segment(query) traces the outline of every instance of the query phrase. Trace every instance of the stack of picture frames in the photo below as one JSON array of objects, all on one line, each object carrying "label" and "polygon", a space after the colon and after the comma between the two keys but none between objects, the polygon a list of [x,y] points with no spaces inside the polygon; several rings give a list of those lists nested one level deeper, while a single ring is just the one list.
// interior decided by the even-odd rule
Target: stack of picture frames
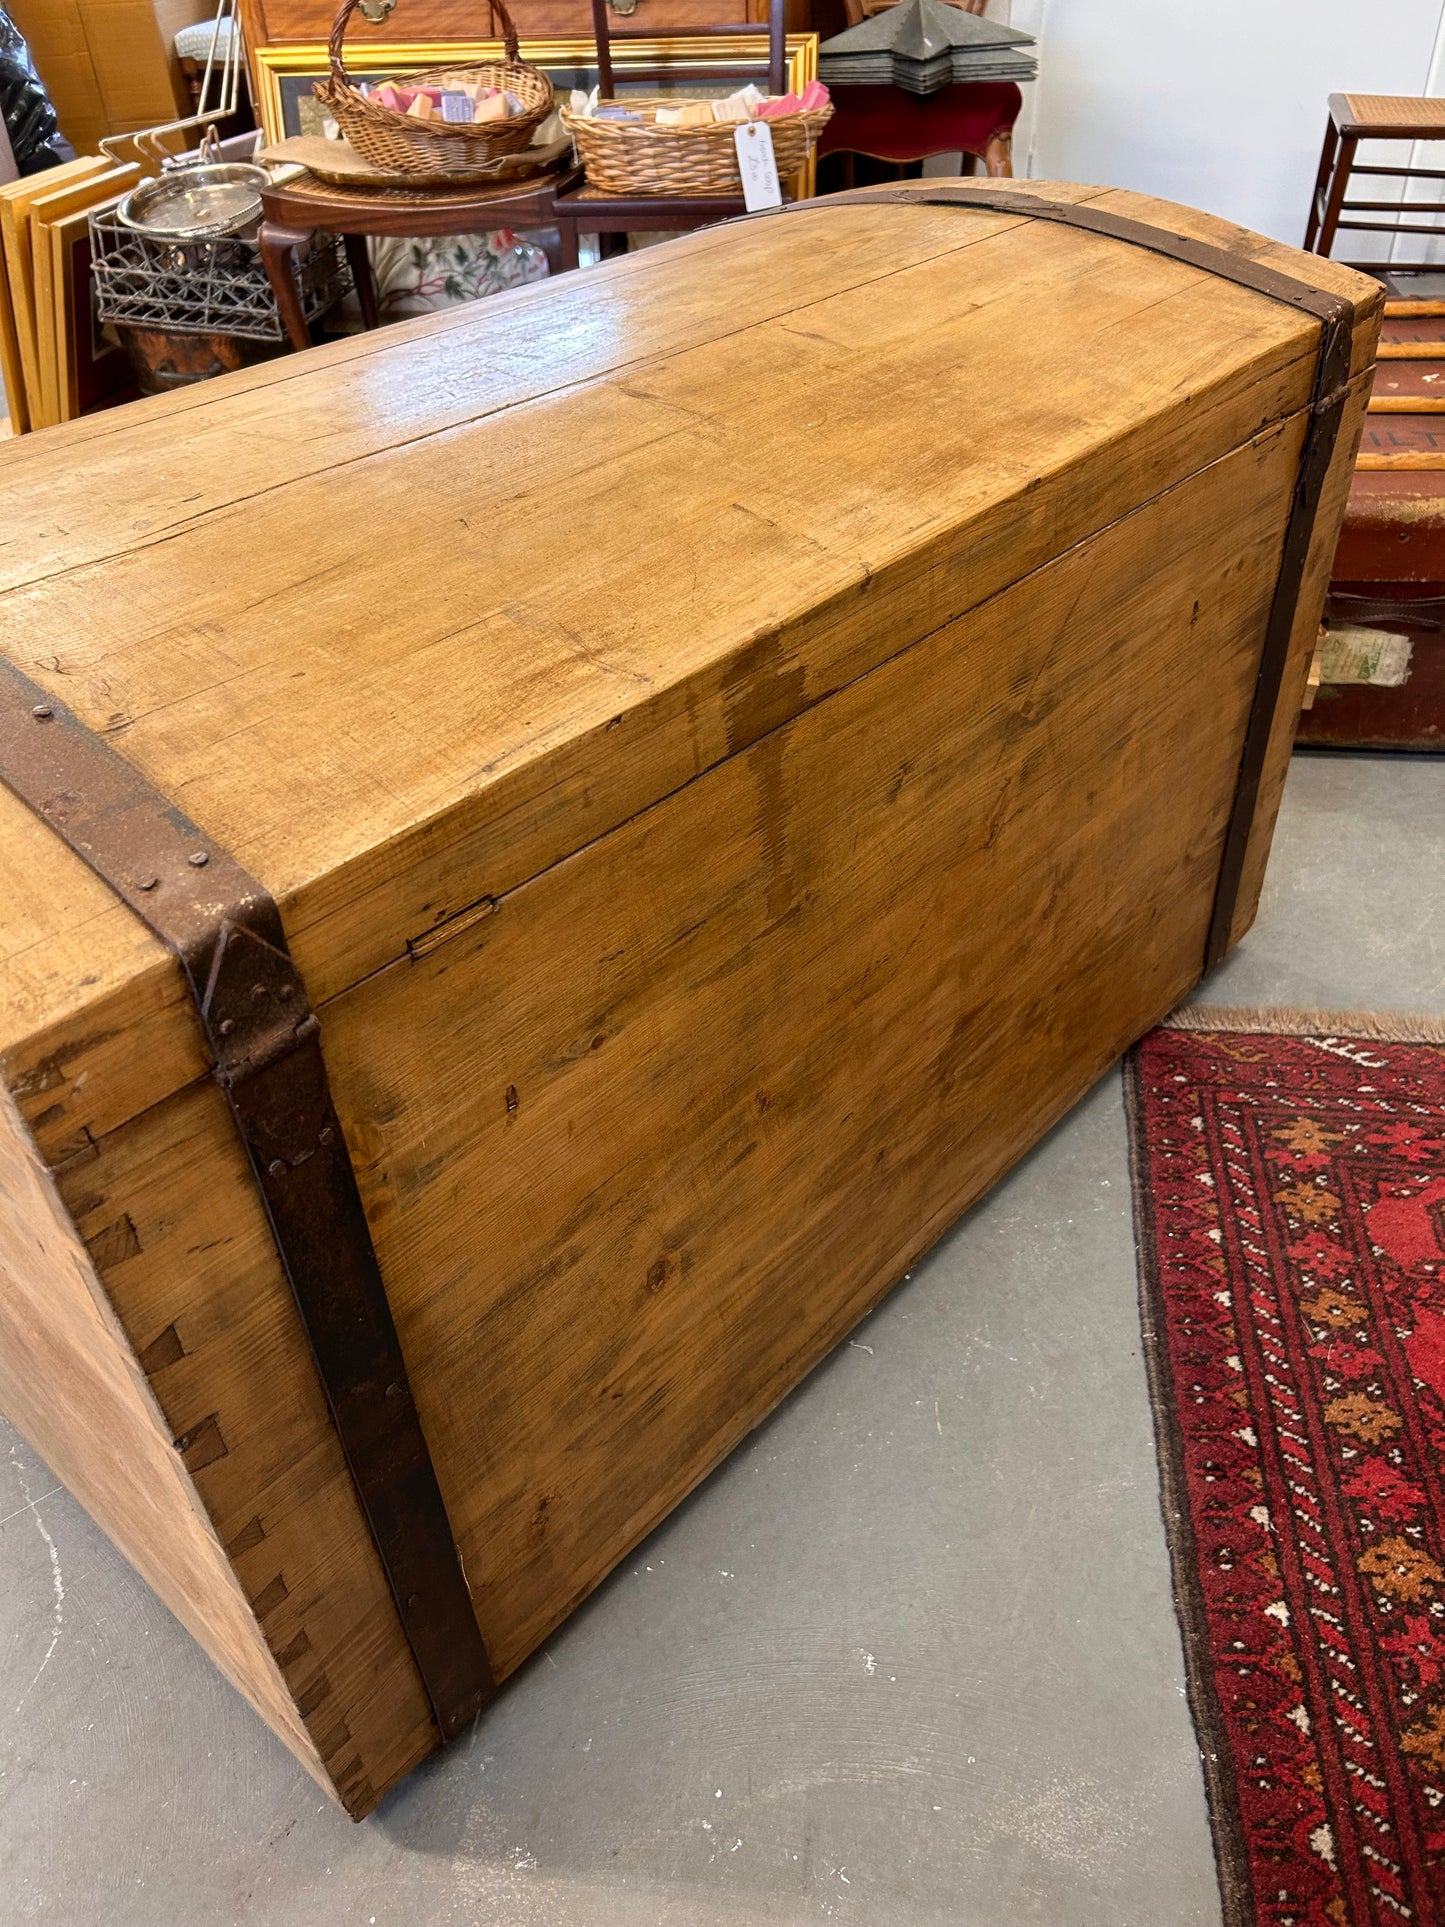
[{"label": "stack of picture frames", "polygon": [[134,392],[130,362],[119,344],[106,337],[93,316],[89,214],[109,209],[142,178],[140,161],[117,162],[106,156],[87,156],[0,187],[0,360],[13,434],[69,420]]}]

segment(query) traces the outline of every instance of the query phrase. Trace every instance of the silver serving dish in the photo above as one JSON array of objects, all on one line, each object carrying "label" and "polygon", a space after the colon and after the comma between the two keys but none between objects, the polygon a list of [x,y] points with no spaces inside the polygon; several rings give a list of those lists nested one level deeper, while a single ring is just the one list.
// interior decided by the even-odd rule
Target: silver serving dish
[{"label": "silver serving dish", "polygon": [[203,161],[171,168],[136,188],[121,203],[116,214],[123,225],[159,240],[202,241],[237,233],[258,221],[261,209],[260,190],[270,184],[270,174],[261,166],[239,162],[224,163]]}]

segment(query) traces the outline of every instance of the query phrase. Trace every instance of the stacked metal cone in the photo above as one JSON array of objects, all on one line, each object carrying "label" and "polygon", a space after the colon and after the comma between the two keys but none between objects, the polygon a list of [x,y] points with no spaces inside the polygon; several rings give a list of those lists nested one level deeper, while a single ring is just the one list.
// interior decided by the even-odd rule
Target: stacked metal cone
[{"label": "stacked metal cone", "polygon": [[1018,29],[965,12],[941,0],[903,0],[823,43],[819,51],[819,77],[828,85],[893,85],[915,95],[928,95],[959,81],[1025,81],[1035,78],[1038,64],[1030,52],[1034,38]]}]

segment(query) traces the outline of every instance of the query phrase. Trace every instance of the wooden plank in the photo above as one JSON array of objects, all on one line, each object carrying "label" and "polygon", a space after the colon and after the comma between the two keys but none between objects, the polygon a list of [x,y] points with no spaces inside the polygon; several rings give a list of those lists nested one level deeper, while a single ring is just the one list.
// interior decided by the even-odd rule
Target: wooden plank
[{"label": "wooden plank", "polygon": [[58,356],[54,314],[53,260],[48,229],[31,220],[28,225],[33,293],[33,310],[40,383],[39,408],[33,426],[51,426],[59,421],[57,380]]},{"label": "wooden plank", "polygon": [[[494,1663],[506,1672],[894,1281],[906,1264],[1198,976],[1234,773],[1304,420],[1296,418],[790,721],[599,842],[520,887],[454,941],[358,985],[325,1011],[329,1061],[417,1395]],[[1158,771],[1168,769],[1171,809],[1158,808]]]},{"label": "wooden plank", "polygon": [[[1340,294],[1355,306],[1355,335],[1350,372],[1353,377],[1373,365],[1379,325],[1384,309],[1384,289],[1376,279],[1359,273],[1334,260],[1299,251],[1197,209],[1122,189],[1100,191],[1088,198],[1097,206],[1220,246],[1325,291]],[[1008,188],[1052,194],[1050,183],[1009,181]]]},{"label": "wooden plank", "polygon": [[1237,944],[1251,926],[1256,915],[1274,829],[1303,702],[1305,687],[1319,632],[1341,521],[1353,478],[1372,375],[1368,369],[1353,380],[1332,461],[1324,482],[1290,637],[1289,652],[1261,777],[1251,833],[1242,868],[1230,941]]},{"label": "wooden plank", "polygon": [[91,1262],[6,1092],[0,1088],[0,1400],[6,1413],[89,1513],[102,1521],[121,1551],[321,1785],[330,1791],[330,1780],[296,1711],[204,1509],[198,1501],[158,1408],[117,1323]]},{"label": "wooden plank", "polygon": [[[779,271],[776,240],[765,222],[742,229],[710,230],[608,264],[602,271],[514,292],[485,304],[390,327],[380,340],[359,335],[312,352],[303,361],[272,364],[151,401],[121,417],[96,417],[67,431],[88,445],[84,466],[50,442],[44,479],[0,464],[0,512],[15,531],[14,547],[0,550],[0,587],[108,554],[118,533],[104,506],[138,474],[147,474],[147,529],[139,533],[156,540],[201,516],[310,473],[462,424],[498,407],[787,314],[800,303],[800,290]],[[899,270],[1018,225],[1018,217],[982,217],[937,211],[822,207],[783,218],[805,224],[806,304],[880,278],[880,260]],[[1010,189],[1066,200],[1089,200],[1246,251],[1263,262],[1378,305],[1378,284],[1170,203],[1056,183],[1010,182]],[[181,415],[197,460],[183,477],[167,467]],[[714,271],[718,252],[727,254],[726,276]]]},{"label": "wooden plank", "polygon": [[17,326],[10,289],[8,272],[0,262],[0,383],[3,387],[12,437],[24,436],[30,428],[29,401],[26,393]]},{"label": "wooden plank", "polygon": [[1371,413],[1436,413],[1445,411],[1445,372],[1413,352],[1407,361],[1386,361],[1377,371],[1370,407]]},{"label": "wooden plank", "polygon": [[[776,243],[763,232],[711,230],[613,262],[597,273],[547,283],[326,345],[297,360],[272,363],[148,401],[122,417],[98,416],[67,431],[86,456],[33,446],[30,459],[45,462],[43,477],[24,466],[0,465],[0,510],[18,538],[0,554],[0,588],[11,587],[136,546],[137,536],[154,541],[268,490],[474,422],[486,415],[771,320],[1016,226],[1016,216],[887,236],[885,268],[880,262],[881,229],[851,218],[817,235],[806,290],[779,274]],[[146,529],[119,528],[107,505],[140,479],[147,502]],[[182,476],[167,465],[182,422],[195,461]],[[727,253],[726,278],[713,270],[718,251]]]},{"label": "wooden plank", "polygon": [[259,1200],[221,1094],[207,1079],[76,1158],[60,1176],[60,1190],[170,1437],[196,1441],[184,1456],[195,1497],[228,1556],[227,1583],[248,1601],[313,1754],[312,1765],[356,1818],[438,1743],[431,1712],[346,1466]]},{"label": "wooden plank", "polygon": [[57,280],[58,263],[53,243],[55,226],[109,202],[136,183],[141,173],[137,164],[116,167],[112,166],[30,201],[26,218],[30,234],[34,312],[43,405],[43,421],[33,425],[54,425],[72,417],[68,401],[69,382],[61,379],[62,358],[69,360],[68,318],[62,302],[63,280]]},{"label": "wooden plank", "polygon": [[[778,320],[448,431],[443,465],[433,437],[267,493],[113,563],[78,568],[0,598],[0,647],[64,677],[66,698],[95,725],[120,730],[127,752],[263,878],[281,899],[298,962],[319,999],[403,953],[408,937],[576,848],[725,750],[726,693],[754,635],[779,627],[795,660],[795,704],[856,673],[903,611],[900,644],[999,589],[1014,576],[1304,400],[1312,373],[1316,324],[1289,310],[1140,250],[1019,222],[971,250],[965,292],[955,255],[942,252],[880,284],[844,291]],[[0,968],[8,1005],[28,1037],[2,1039],[28,1114],[63,1143],[121,1121],[92,1102],[142,1106],[162,1096],[188,1032],[173,1021],[179,988],[160,960],[138,969],[132,930],[114,940],[84,885],[68,907],[52,864],[43,889],[12,879],[20,941]],[[808,395],[816,420],[847,422],[848,436],[823,470],[799,464],[798,430],[775,396]],[[430,587],[400,646],[391,614],[399,549]],[[1061,389],[1040,388],[1033,340],[1041,300],[1053,296]],[[231,585],[237,547],[267,555],[271,586],[238,610]],[[900,404],[920,417],[919,437],[901,447],[889,412],[858,405],[883,374]],[[123,1076],[98,1077],[75,1041],[79,1024],[113,1058],[132,1038],[137,1058]],[[87,918],[85,989],[78,993],[67,911]],[[705,545],[677,539],[674,505],[689,498]],[[618,718],[648,750],[619,758],[610,728]],[[956,210],[918,210],[901,218],[969,224]],[[594,532],[579,570],[574,531],[584,514]]]},{"label": "wooden plank", "polygon": [[1357,457],[1356,468],[1361,472],[1445,471],[1445,452],[1423,450],[1386,453],[1363,451]]},{"label": "wooden plank", "polygon": [[0,251],[4,257],[28,409],[33,424],[38,412],[43,413],[43,388],[35,320],[33,268],[28,226],[30,206],[37,200],[57,190],[106,171],[112,164],[102,156],[78,158],[0,187]]}]

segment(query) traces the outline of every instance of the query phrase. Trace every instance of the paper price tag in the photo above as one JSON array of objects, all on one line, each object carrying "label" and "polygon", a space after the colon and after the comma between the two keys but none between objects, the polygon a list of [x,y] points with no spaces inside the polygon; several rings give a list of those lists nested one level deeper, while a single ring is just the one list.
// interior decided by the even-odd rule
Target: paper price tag
[{"label": "paper price tag", "polygon": [[752,121],[737,126],[734,137],[739,161],[745,206],[749,212],[780,206],[782,198],[770,127],[763,121]]}]

